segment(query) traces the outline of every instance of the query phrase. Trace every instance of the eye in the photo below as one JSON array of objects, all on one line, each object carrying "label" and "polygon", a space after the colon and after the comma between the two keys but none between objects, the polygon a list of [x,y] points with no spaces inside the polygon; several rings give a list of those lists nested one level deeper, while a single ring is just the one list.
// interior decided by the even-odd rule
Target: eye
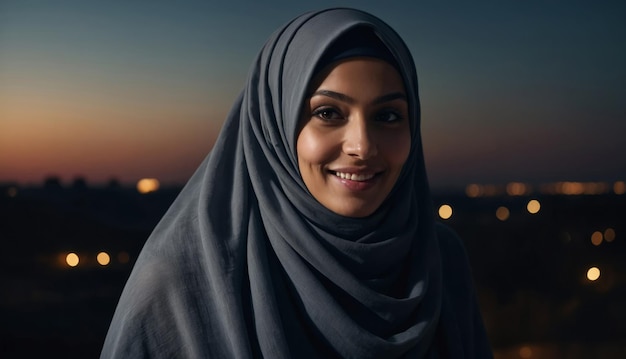
[{"label": "eye", "polygon": [[343,116],[336,109],[329,107],[324,107],[316,109],[312,113],[312,115],[317,117],[325,121],[330,121],[343,119]]},{"label": "eye", "polygon": [[388,123],[393,123],[398,122],[402,120],[402,117],[397,111],[393,110],[386,110],[379,113],[375,116],[375,120],[379,122]]}]

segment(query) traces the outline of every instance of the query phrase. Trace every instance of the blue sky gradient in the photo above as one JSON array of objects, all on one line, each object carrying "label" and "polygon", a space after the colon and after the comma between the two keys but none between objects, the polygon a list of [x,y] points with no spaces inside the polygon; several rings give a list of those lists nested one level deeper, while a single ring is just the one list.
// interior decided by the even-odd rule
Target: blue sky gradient
[{"label": "blue sky gradient", "polygon": [[345,1],[341,2],[239,1],[87,1],[1,0],[0,5],[0,181],[41,182],[46,175],[57,175],[66,180],[82,175],[90,182],[104,182],[112,177],[131,183],[142,177],[155,177],[170,183],[184,183],[209,150],[258,50],[275,29],[301,12],[335,6],[357,7],[376,14],[396,29],[409,45],[418,68],[425,153],[432,187],[482,182],[613,181],[626,179],[626,18],[625,1],[414,1]]}]

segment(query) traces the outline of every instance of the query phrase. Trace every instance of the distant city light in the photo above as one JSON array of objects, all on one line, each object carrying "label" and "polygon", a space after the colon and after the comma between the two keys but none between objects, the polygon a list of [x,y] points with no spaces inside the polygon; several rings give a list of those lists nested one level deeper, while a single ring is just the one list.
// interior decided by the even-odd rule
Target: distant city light
[{"label": "distant city light", "polygon": [[584,187],[582,183],[578,182],[561,182],[557,184],[558,192],[565,195],[580,195],[584,193]]},{"label": "distant city light", "polygon": [[540,204],[538,200],[532,199],[534,200],[530,200],[527,205],[527,209],[529,213],[534,214],[538,213],[540,210]]},{"label": "distant city light", "polygon": [[124,251],[118,254],[117,258],[120,263],[124,264],[128,263],[130,258],[128,253]]},{"label": "distant city light", "polygon": [[16,187],[12,186],[8,188],[6,193],[8,197],[10,197],[12,198],[16,196],[18,192],[18,189]]},{"label": "distant city light", "polygon": [[110,262],[110,257],[108,253],[104,252],[100,252],[97,256],[97,260],[100,265],[105,266],[109,264]]},{"label": "distant city light", "polygon": [[501,195],[506,193],[506,189],[503,185],[483,184],[485,185],[477,184],[470,184],[466,186],[465,191],[466,195],[471,198],[481,197],[485,196],[486,197],[491,197]]},{"label": "distant city light", "polygon": [[508,208],[503,206],[500,206],[496,211],[496,216],[500,221],[504,221],[508,219],[510,215],[510,212]]},{"label": "distant city light", "polygon": [[607,183],[601,182],[587,182],[589,183],[584,183],[584,194],[590,195],[594,195],[605,194],[609,192],[609,186]]},{"label": "distant city light", "polygon": [[466,195],[471,198],[481,197],[482,193],[482,188],[480,185],[476,184],[470,184],[466,186]]},{"label": "distant city light", "polygon": [[439,216],[443,219],[449,219],[452,215],[453,211],[451,206],[447,204],[445,204],[440,206],[438,212]]},{"label": "distant city light", "polygon": [[507,184],[506,189],[507,194],[511,196],[520,196],[524,195],[529,192],[529,186],[523,183],[517,182],[512,182]]},{"label": "distant city light", "polygon": [[66,263],[71,267],[76,267],[79,263],[79,258],[77,254],[75,253],[68,253],[66,257]]},{"label": "distant city light", "polygon": [[591,236],[591,241],[593,245],[598,246],[602,243],[603,239],[603,235],[602,232],[598,231],[595,231]]},{"label": "distant city light", "polygon": [[542,193],[550,194],[573,195],[598,195],[605,194],[610,192],[610,184],[605,182],[577,182],[568,181],[564,182],[558,182],[540,185]]},{"label": "distant city light", "polygon": [[138,191],[139,192],[143,194],[154,192],[158,190],[160,185],[158,180],[153,178],[145,178],[138,181],[136,186]]},{"label": "distant city light", "polygon": [[522,346],[519,350],[519,357],[525,359],[533,358],[532,357],[533,353],[531,348],[528,346]]},{"label": "distant city light", "polygon": [[615,182],[613,186],[613,190],[615,194],[619,194],[620,195],[626,193],[626,182],[622,181],[617,181],[619,182]]},{"label": "distant city light", "polygon": [[588,269],[587,274],[587,279],[591,281],[596,281],[600,276],[600,269],[596,267],[592,267]]},{"label": "distant city light", "polygon": [[482,188],[483,194],[486,196],[495,196],[500,194],[501,190],[499,191],[498,187],[495,185],[484,185]]},{"label": "distant city light", "polygon": [[604,232],[604,238],[607,242],[611,242],[615,239],[616,235],[615,230],[612,228],[607,228]]}]

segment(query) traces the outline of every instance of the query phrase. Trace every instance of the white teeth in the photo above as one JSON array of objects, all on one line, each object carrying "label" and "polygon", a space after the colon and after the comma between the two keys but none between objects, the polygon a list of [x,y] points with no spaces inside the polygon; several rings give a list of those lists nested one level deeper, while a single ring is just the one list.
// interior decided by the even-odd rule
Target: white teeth
[{"label": "white teeth", "polygon": [[374,174],[354,174],[338,172],[335,172],[335,175],[343,179],[348,179],[354,181],[365,181],[370,179],[374,177]]}]

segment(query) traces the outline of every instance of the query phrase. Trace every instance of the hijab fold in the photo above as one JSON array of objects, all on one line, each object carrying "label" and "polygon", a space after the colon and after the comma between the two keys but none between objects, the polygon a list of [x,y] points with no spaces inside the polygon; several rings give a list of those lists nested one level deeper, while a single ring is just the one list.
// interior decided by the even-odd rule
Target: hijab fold
[{"label": "hijab fold", "polygon": [[[422,152],[416,75],[412,57],[402,40],[390,27],[372,15],[353,9],[330,9],[299,16],[273,34],[252,65],[245,88],[235,102],[213,148],[148,239],[123,292],[104,346],[102,357],[306,358],[318,357],[370,358],[435,357],[434,340],[442,313],[442,270]],[[393,191],[377,211],[367,218],[348,218],[329,211],[310,195],[298,171],[296,148],[298,121],[316,66],[330,46],[346,32],[362,28],[375,34],[392,54],[405,84],[410,110],[412,149]]]}]

